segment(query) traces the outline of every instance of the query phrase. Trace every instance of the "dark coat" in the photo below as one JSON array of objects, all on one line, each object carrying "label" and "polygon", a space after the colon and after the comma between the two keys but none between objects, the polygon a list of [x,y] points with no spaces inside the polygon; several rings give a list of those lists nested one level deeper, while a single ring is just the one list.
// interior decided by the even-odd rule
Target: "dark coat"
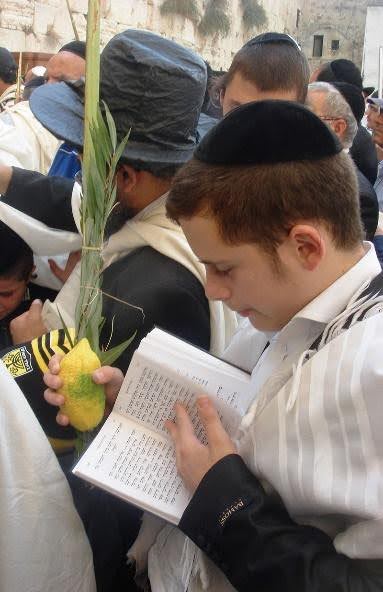
[{"label": "dark coat", "polygon": [[359,188],[360,211],[362,220],[366,235],[367,240],[372,241],[375,234],[378,223],[379,213],[379,207],[376,193],[371,183],[359,169],[356,170]]},{"label": "dark coat", "polygon": [[350,154],[359,170],[360,170],[373,186],[375,182],[377,175],[378,160],[374,143],[370,134],[363,125],[359,125],[358,130],[350,150]]},{"label": "dark coat", "polygon": [[338,554],[330,538],[319,529],[294,523],[283,506],[266,494],[259,481],[246,466],[239,455],[229,455],[214,465],[203,478],[182,517],[179,528],[200,547],[225,574],[239,592],[379,592],[383,589],[383,572],[382,561],[360,561]]},{"label": "dark coat", "polygon": [[[101,336],[101,344],[113,346],[127,339],[136,331],[136,336],[133,342],[117,361],[115,365],[126,371],[132,355],[143,337],[155,326],[169,331],[205,349],[209,349],[210,341],[210,318],[209,305],[200,281],[181,264],[149,247],[145,247],[136,250],[110,265],[103,274],[102,290],[113,297],[144,309],[144,318],[140,311],[106,296],[103,299],[103,315],[106,319]],[[55,229],[78,232],[72,214],[71,199],[74,181],[59,177],[46,177],[38,173],[15,168],[6,195],[2,197],[6,203]]]}]

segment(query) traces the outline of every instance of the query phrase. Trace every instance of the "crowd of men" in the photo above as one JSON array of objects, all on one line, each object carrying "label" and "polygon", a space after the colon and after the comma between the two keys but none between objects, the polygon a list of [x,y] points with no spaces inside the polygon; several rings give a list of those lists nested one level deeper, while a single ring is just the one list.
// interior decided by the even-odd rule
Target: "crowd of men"
[{"label": "crowd of men", "polygon": [[116,592],[143,588],[158,592],[291,591],[374,592],[383,589],[383,449],[380,412],[383,280],[383,225],[378,221],[383,205],[383,100],[371,90],[365,98],[361,71],[349,60],[334,60],[311,74],[305,55],[290,35],[269,32],[251,39],[237,52],[227,73],[213,79],[199,54],[151,32],[131,29],[114,36],[101,53],[100,94],[114,119],[119,139],[131,132],[116,173],[117,200],[103,244],[103,318],[100,345],[108,348],[136,335],[114,366],[97,370],[92,379],[103,386],[112,407],[135,349],[146,334],[156,325],[251,372],[252,402],[233,441],[225,431],[210,400],[202,395],[197,406],[209,440],[205,447],[197,439],[185,408],[176,406],[176,422],[166,424],[176,449],[177,467],[192,496],[178,527],[170,526],[73,476],[75,434],[67,417],[56,410],[64,401],[57,354],[69,349],[61,323],[73,328],[80,285],[81,249],[81,155],[83,147],[85,44],[71,41],[50,59],[44,71],[33,69],[26,77],[22,101],[15,103],[17,66],[8,50],[0,49],[0,376],[2,387],[0,422],[2,426],[0,510],[0,589],[6,592]]}]

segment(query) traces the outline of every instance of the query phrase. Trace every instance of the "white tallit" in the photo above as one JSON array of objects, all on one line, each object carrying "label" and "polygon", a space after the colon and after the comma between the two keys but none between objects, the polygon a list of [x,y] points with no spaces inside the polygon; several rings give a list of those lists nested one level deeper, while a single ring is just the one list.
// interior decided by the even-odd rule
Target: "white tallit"
[{"label": "white tallit", "polygon": [[28,170],[32,170],[47,174],[60,143],[34,116],[30,109],[28,101],[22,101],[7,109],[3,113],[0,118],[0,161],[4,164],[11,166],[17,166]]},{"label": "white tallit", "polygon": [[96,592],[91,549],[81,521],[75,509],[69,487],[50,445],[37,420],[17,384],[0,361],[0,525],[0,592]]},{"label": "white tallit", "polygon": [[[124,225],[119,231],[112,235],[105,245],[102,253],[106,267],[139,247],[149,246],[166,256],[178,262],[187,269],[204,285],[205,273],[204,266],[197,261],[186,240],[181,228],[166,217],[165,203],[166,195],[157,200]],[[54,303],[47,302],[43,310],[44,322],[49,329],[60,328],[61,323],[56,311],[58,306],[63,317],[68,326],[73,325],[75,306],[80,284],[80,265],[77,265],[71,276],[61,290]],[[210,302],[211,344],[210,349],[214,354],[221,354],[231,337],[237,325],[235,314],[219,302]],[[77,223],[78,217],[76,205],[78,199],[75,195],[73,202],[73,210]]]},{"label": "white tallit", "polygon": [[[380,294],[363,320],[357,322],[358,315],[367,307],[358,290],[345,310],[329,326],[331,330],[325,330],[318,352],[310,350],[298,352],[294,361],[287,360],[266,380],[241,423],[237,438],[238,450],[249,468],[271,488],[278,492],[291,516],[299,523],[316,526],[331,536],[338,552],[360,559],[383,559],[383,467],[382,408],[383,376],[381,358],[383,347],[383,298]],[[142,531],[130,554],[138,559],[141,570],[145,560],[145,544],[155,541],[149,550],[148,570],[153,592],[228,592],[234,589],[223,575],[218,580],[217,569],[192,542],[174,527],[168,525],[159,532],[153,527],[149,536],[151,517],[144,522]],[[240,364],[250,351],[255,350],[253,332],[244,333],[236,361],[231,355],[231,362]],[[343,323],[354,314],[350,329],[345,330]]]}]

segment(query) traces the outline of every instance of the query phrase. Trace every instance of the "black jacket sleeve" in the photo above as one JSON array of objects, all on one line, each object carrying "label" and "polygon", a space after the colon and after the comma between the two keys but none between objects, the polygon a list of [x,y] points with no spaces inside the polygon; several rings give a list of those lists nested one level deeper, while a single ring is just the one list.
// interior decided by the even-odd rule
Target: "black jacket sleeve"
[{"label": "black jacket sleeve", "polygon": [[214,465],[204,477],[183,515],[179,528],[201,548],[220,568],[239,592],[377,592],[383,590],[383,572],[380,562],[353,560],[337,552],[330,538],[319,529],[294,523],[285,509],[266,494],[260,483],[238,455],[229,455]]},{"label": "black jacket sleeve", "polygon": [[48,177],[36,172],[13,167],[13,174],[7,191],[1,198],[1,200],[18,210],[45,224],[51,228],[78,233],[73,217],[71,199],[74,184],[74,180],[61,177]]}]

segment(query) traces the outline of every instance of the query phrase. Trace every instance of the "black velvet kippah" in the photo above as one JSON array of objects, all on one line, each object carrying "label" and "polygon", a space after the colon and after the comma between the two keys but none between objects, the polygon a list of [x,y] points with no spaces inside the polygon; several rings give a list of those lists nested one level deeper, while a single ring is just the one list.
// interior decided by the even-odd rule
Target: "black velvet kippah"
[{"label": "black velvet kippah", "polygon": [[296,40],[288,34],[275,32],[267,32],[256,36],[248,41],[243,47],[248,47],[256,45],[265,44],[275,43],[280,44],[288,44],[300,50],[300,47]]},{"label": "black velvet kippah", "polygon": [[86,43],[82,41],[79,41],[75,40],[77,41],[72,41],[66,44],[60,48],[59,52],[65,51],[68,52],[72,53],[84,59],[85,61],[86,57]]},{"label": "black velvet kippah", "polygon": [[349,105],[357,122],[360,123],[364,115],[365,111],[365,102],[362,93],[360,89],[354,85],[346,82],[335,82],[331,83],[342,95]]},{"label": "black velvet kippah", "polygon": [[202,162],[219,165],[243,165],[315,160],[335,155],[341,151],[342,147],[337,138],[321,120],[309,110],[300,104],[288,101],[268,100],[245,104],[235,109],[208,132],[194,152],[194,157]]}]

